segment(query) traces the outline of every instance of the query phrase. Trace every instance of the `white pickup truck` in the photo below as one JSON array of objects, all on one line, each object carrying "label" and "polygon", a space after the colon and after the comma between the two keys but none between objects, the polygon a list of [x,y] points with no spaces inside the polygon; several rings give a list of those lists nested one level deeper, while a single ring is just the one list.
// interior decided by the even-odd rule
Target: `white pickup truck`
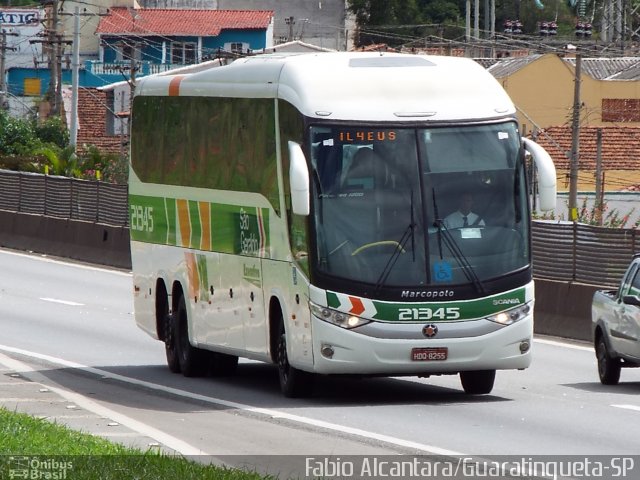
[{"label": "white pickup truck", "polygon": [[640,367],[640,254],[636,254],[623,277],[618,290],[600,290],[595,292],[592,301],[592,329],[599,376],[601,383],[607,385],[614,385],[619,382],[621,367]]}]

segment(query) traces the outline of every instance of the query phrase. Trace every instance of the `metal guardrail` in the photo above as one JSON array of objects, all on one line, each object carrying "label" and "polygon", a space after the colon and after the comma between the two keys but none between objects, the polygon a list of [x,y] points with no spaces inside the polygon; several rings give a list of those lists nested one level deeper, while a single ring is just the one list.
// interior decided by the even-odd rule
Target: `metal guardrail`
[{"label": "metal guardrail", "polygon": [[[635,252],[640,252],[640,231],[633,229],[607,228],[562,221],[532,221],[532,232],[533,271],[536,278],[605,286],[617,286]],[[127,227],[129,223],[128,204],[128,189],[126,185],[115,184],[30,173],[0,170],[0,209],[10,211],[87,221]]]},{"label": "metal guardrail", "polygon": [[0,170],[0,209],[10,211],[101,223],[118,226],[128,226],[129,219],[128,210],[128,190],[126,185],[112,184],[98,181],[82,180],[64,177],[6,170]]},{"label": "metal guardrail", "polygon": [[588,284],[607,286],[617,286],[634,254],[640,251],[640,231],[633,229],[600,227],[563,221],[533,221],[532,226],[532,248],[534,272],[534,277],[565,281],[571,281]]}]

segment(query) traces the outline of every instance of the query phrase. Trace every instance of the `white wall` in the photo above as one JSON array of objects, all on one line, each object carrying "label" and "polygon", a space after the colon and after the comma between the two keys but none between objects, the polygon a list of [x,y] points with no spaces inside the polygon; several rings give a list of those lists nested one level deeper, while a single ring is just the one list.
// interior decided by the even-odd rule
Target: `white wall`
[{"label": "white wall", "polygon": [[[44,10],[40,9],[31,9],[6,7],[0,9],[0,22],[2,25],[2,30],[9,33],[16,33],[18,36],[10,35],[6,36],[7,46],[17,49],[14,51],[8,50],[5,55],[5,69],[12,67],[34,67],[34,56],[39,60],[44,60],[42,56],[42,43],[30,43],[30,40],[34,40],[43,39],[37,35],[43,31],[43,27],[40,21],[44,16]],[[23,23],[31,19],[36,19],[35,23]]]},{"label": "white wall", "polygon": [[[613,193],[607,192],[604,197],[607,210],[604,214],[605,218],[609,211],[616,210],[620,219],[629,213],[629,220],[625,226],[629,228],[633,227],[634,223],[640,219],[640,192],[627,192]],[[557,197],[556,207],[553,213],[556,219],[568,220],[568,203],[569,197],[568,193],[559,193]],[[595,204],[595,194],[590,192],[580,193],[577,194],[577,205],[579,210],[581,208],[585,199],[589,213]]]}]

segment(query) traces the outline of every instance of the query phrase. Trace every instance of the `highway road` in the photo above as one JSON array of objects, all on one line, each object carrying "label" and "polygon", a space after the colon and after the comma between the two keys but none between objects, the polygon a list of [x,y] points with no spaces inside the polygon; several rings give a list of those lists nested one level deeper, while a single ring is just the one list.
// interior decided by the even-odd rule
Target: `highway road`
[{"label": "highway road", "polygon": [[[164,346],[136,328],[132,312],[132,286],[129,272],[98,268],[32,255],[0,250],[0,363],[7,371],[21,364],[79,399],[86,398],[105,416],[111,415],[180,454],[237,455],[347,455],[354,454],[523,455],[631,455],[640,453],[640,437],[631,425],[640,425],[640,369],[623,370],[620,386],[603,386],[598,381],[595,358],[591,345],[540,336],[535,341],[533,366],[525,371],[498,372],[492,395],[468,396],[463,393],[457,376],[428,378],[320,379],[312,399],[287,399],[280,395],[276,370],[272,366],[242,360],[234,377],[190,379],[169,372],[164,363]],[[0,381],[0,397],[7,397],[4,387]]]}]

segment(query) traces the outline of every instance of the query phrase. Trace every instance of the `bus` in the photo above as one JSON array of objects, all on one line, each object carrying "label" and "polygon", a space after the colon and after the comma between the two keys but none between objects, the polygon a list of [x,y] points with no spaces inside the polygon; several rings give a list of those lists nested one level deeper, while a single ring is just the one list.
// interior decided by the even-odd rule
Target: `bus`
[{"label": "bus", "polygon": [[[129,190],[131,249],[135,321],[141,329],[164,343],[169,370],[189,376],[234,374],[239,357],[276,364],[281,392],[288,397],[311,396],[317,375],[400,376],[458,375],[467,394],[488,394],[493,388],[496,370],[528,368],[531,360],[534,294],[531,258],[530,225],[531,216],[527,166],[534,161],[538,174],[538,207],[543,210],[555,207],[556,179],[553,161],[540,146],[520,135],[514,105],[496,80],[471,59],[406,54],[329,52],[308,54],[273,54],[252,56],[196,73],[141,78],[132,105]],[[459,208],[459,200],[471,196],[477,222],[455,226],[446,219]]]}]

